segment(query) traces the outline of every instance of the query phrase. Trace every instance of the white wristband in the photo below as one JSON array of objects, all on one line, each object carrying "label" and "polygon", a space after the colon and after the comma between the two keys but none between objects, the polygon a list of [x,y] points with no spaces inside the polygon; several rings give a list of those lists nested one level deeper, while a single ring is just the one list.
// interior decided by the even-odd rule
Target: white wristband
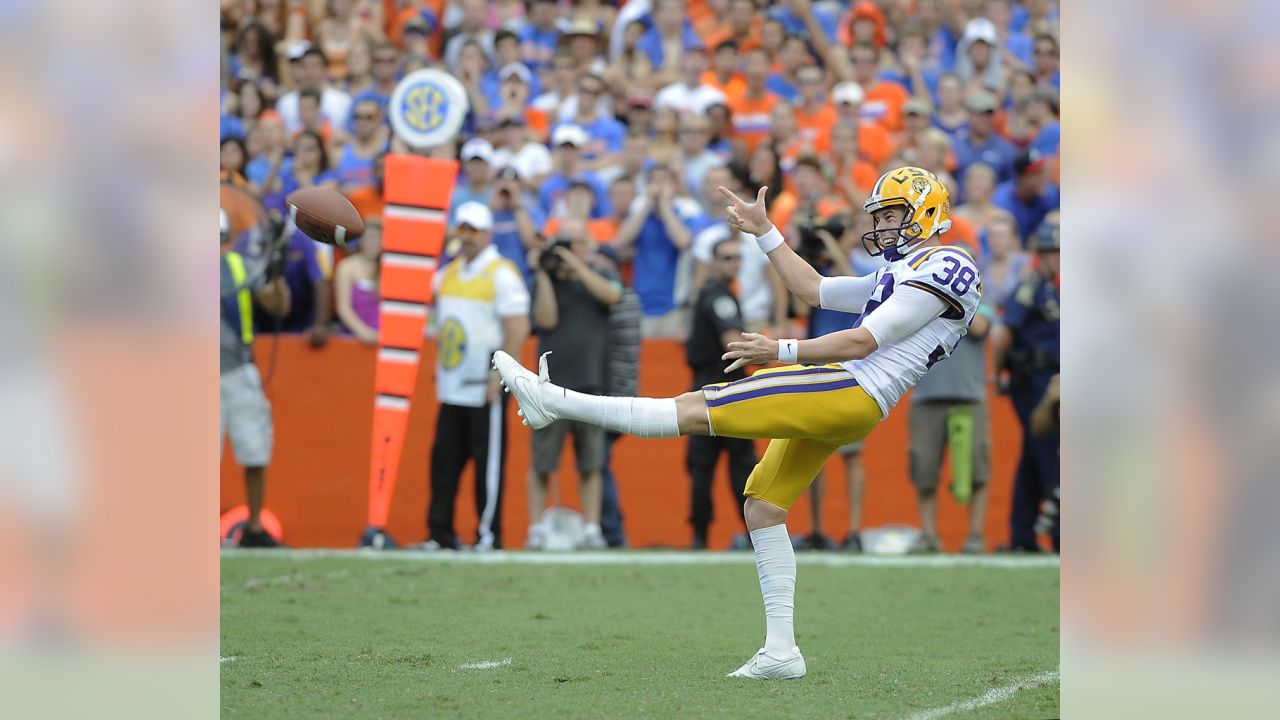
[{"label": "white wristband", "polygon": [[767,254],[778,247],[784,244],[784,238],[780,231],[774,225],[767,233],[762,236],[757,236],[756,241],[761,251]]},{"label": "white wristband", "polygon": [[798,345],[799,341],[796,339],[778,339],[778,360],[785,364],[794,364],[798,363]]}]

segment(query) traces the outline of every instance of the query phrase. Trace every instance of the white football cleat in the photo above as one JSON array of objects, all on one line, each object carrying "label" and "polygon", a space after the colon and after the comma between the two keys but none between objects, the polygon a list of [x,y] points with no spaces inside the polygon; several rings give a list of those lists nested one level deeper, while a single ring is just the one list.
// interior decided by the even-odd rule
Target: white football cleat
[{"label": "white football cleat", "polygon": [[502,351],[494,353],[492,365],[499,373],[503,385],[509,391],[514,394],[520,407],[519,415],[524,418],[524,423],[535,429],[544,428],[560,418],[543,404],[542,394],[544,387],[556,388],[550,382],[546,357],[551,353],[544,353],[539,360],[539,374],[536,375],[525,368],[510,355]]},{"label": "white football cleat", "polygon": [[790,652],[782,654],[768,652],[763,647],[745,664],[736,671],[731,673],[727,677],[758,679],[795,679],[803,677],[806,673],[807,668],[803,657],[798,647],[793,647]]}]

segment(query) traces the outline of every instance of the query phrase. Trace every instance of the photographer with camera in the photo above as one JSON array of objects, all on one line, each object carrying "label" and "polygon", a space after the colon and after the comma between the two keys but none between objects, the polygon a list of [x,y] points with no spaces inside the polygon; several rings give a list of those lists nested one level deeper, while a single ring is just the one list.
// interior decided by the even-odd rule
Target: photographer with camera
[{"label": "photographer with camera", "polygon": [[274,547],[279,544],[262,526],[260,519],[265,489],[265,471],[272,453],[273,431],[270,404],[264,393],[259,372],[253,361],[254,324],[253,319],[254,301],[275,317],[283,316],[289,311],[291,295],[282,273],[286,242],[281,221],[274,223],[269,231],[273,244],[265,272],[254,273],[247,267],[244,256],[235,250],[230,218],[225,210],[220,210],[220,444],[229,433],[236,458],[244,468],[248,514],[247,524],[239,540],[240,547]]},{"label": "photographer with camera", "polygon": [[[852,264],[852,254],[858,246],[861,228],[856,227],[854,216],[838,215],[824,221],[821,217],[809,217],[799,222],[797,253],[824,276],[854,276],[865,274],[868,270],[856,271]],[[840,446],[837,451],[844,464],[849,502],[848,531],[839,549],[854,552],[862,551],[860,534],[865,486],[865,469],[861,457],[862,441]],[[797,544],[803,549],[831,549],[833,544],[822,531],[821,512],[825,478],[821,471],[809,489],[812,515],[811,533]],[[814,307],[808,315],[808,338],[814,338],[854,327],[859,315]]]},{"label": "photographer with camera", "polygon": [[[528,264],[535,268],[533,311],[534,326],[539,335],[538,355],[550,352],[549,363],[564,386],[578,392],[598,394],[606,390],[607,341],[609,329],[609,309],[623,298],[623,287],[613,266],[598,254],[584,222],[576,218],[562,221],[556,238],[544,249],[531,250]],[[547,533],[540,523],[545,504],[549,478],[558,468],[565,437],[572,432],[586,529],[583,547],[602,548],[606,545],[600,526],[601,498],[601,472],[604,461],[604,430],[598,426],[563,419],[532,433],[533,467],[530,474],[528,500],[530,524],[526,548],[542,549]]]}]

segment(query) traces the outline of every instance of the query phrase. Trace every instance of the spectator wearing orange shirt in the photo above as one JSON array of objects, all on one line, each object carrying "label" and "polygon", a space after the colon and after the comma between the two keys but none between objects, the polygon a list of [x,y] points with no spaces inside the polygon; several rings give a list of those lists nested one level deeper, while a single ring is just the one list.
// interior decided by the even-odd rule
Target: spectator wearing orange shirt
[{"label": "spectator wearing orange shirt", "polygon": [[704,37],[707,47],[719,48],[726,40],[734,40],[737,51],[745,53],[760,46],[762,20],[755,0],[730,0],[726,27]]},{"label": "spectator wearing orange shirt", "polygon": [[799,100],[795,109],[796,124],[801,138],[818,153],[825,153],[830,146],[830,133],[836,122],[837,117],[834,106],[827,100],[825,78],[822,70],[814,65],[801,69],[797,74]]},{"label": "spectator wearing orange shirt", "polygon": [[828,158],[835,188],[844,195],[847,202],[853,207],[861,207],[879,177],[878,167],[862,158],[859,151],[860,134],[862,129],[856,122],[842,122],[832,128],[830,150]]},{"label": "spectator wearing orange shirt", "polygon": [[[788,178],[792,168],[801,155],[814,153],[813,148],[804,141],[799,131],[793,106],[789,102],[781,101],[774,105],[770,113],[771,125],[766,143],[773,147],[778,154],[781,167]],[[789,180],[783,181],[790,187]]]},{"label": "spectator wearing orange shirt", "polygon": [[743,93],[729,98],[728,105],[732,113],[734,136],[743,142],[748,153],[752,152],[768,135],[770,123],[770,114],[774,106],[779,102],[779,98],[766,90],[765,84],[770,68],[769,56],[761,47],[747,52],[744,67],[744,76],[746,87]]},{"label": "spectator wearing orange shirt", "polygon": [[850,52],[853,80],[861,86],[864,96],[862,111],[863,119],[879,121],[889,132],[897,132],[901,130],[902,122],[901,114],[903,105],[909,97],[907,90],[897,83],[882,81],[878,76],[881,51],[875,45],[863,44],[854,47]]},{"label": "spectator wearing orange shirt", "polygon": [[760,47],[768,53],[772,68],[779,62],[786,35],[785,25],[779,20],[775,18],[767,18],[761,23],[760,40]]},{"label": "spectator wearing orange shirt", "polygon": [[871,44],[878,47],[883,47],[887,44],[886,18],[876,3],[865,0],[853,4],[840,20],[837,35],[838,40],[842,45],[849,46],[860,44]]},{"label": "spectator wearing orange shirt", "polygon": [[739,55],[737,42],[729,38],[715,47],[711,68],[704,73],[701,79],[703,84],[712,86],[719,90],[728,98],[742,93],[745,89],[745,82],[738,70]]},{"label": "spectator wearing orange shirt", "polygon": [[833,192],[827,180],[820,162],[813,156],[807,155],[797,160],[791,174],[793,189],[796,200],[796,207],[791,219],[792,227],[782,230],[787,237],[800,237],[800,226],[812,227],[822,224],[839,214],[850,212],[850,206],[841,194]]},{"label": "spectator wearing orange shirt", "polygon": [[743,180],[743,185],[751,192],[757,192],[760,187],[769,187],[766,197],[769,218],[777,228],[786,228],[790,223],[797,204],[795,194],[786,189],[779,157],[772,145],[762,142],[749,156],[746,167],[746,176]]},{"label": "spectator wearing orange shirt", "polygon": [[221,140],[220,145],[220,182],[229,183],[235,186],[248,189],[248,182],[245,176],[245,169],[249,158],[244,141],[236,137],[228,137]]},{"label": "spectator wearing orange shirt", "polygon": [[895,145],[888,131],[880,123],[863,119],[862,107],[864,94],[860,85],[853,82],[841,82],[832,89],[832,98],[837,116],[837,123],[856,124],[858,128],[859,151],[863,158],[877,167],[883,167],[895,152]]}]

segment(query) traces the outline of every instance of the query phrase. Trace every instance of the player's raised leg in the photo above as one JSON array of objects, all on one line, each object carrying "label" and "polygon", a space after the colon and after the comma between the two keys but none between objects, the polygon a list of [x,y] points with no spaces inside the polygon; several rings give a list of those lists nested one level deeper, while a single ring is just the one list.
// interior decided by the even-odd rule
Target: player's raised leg
[{"label": "player's raised leg", "polygon": [[687,434],[711,434],[706,402],[701,392],[690,392],[675,398],[608,397],[583,394],[556,385],[549,380],[545,355],[539,359],[539,373],[535,375],[507,353],[500,351],[494,355],[493,365],[500,375],[505,388],[516,396],[524,423],[538,430],[559,419],[577,420],[618,432],[649,438],[667,438]]}]

